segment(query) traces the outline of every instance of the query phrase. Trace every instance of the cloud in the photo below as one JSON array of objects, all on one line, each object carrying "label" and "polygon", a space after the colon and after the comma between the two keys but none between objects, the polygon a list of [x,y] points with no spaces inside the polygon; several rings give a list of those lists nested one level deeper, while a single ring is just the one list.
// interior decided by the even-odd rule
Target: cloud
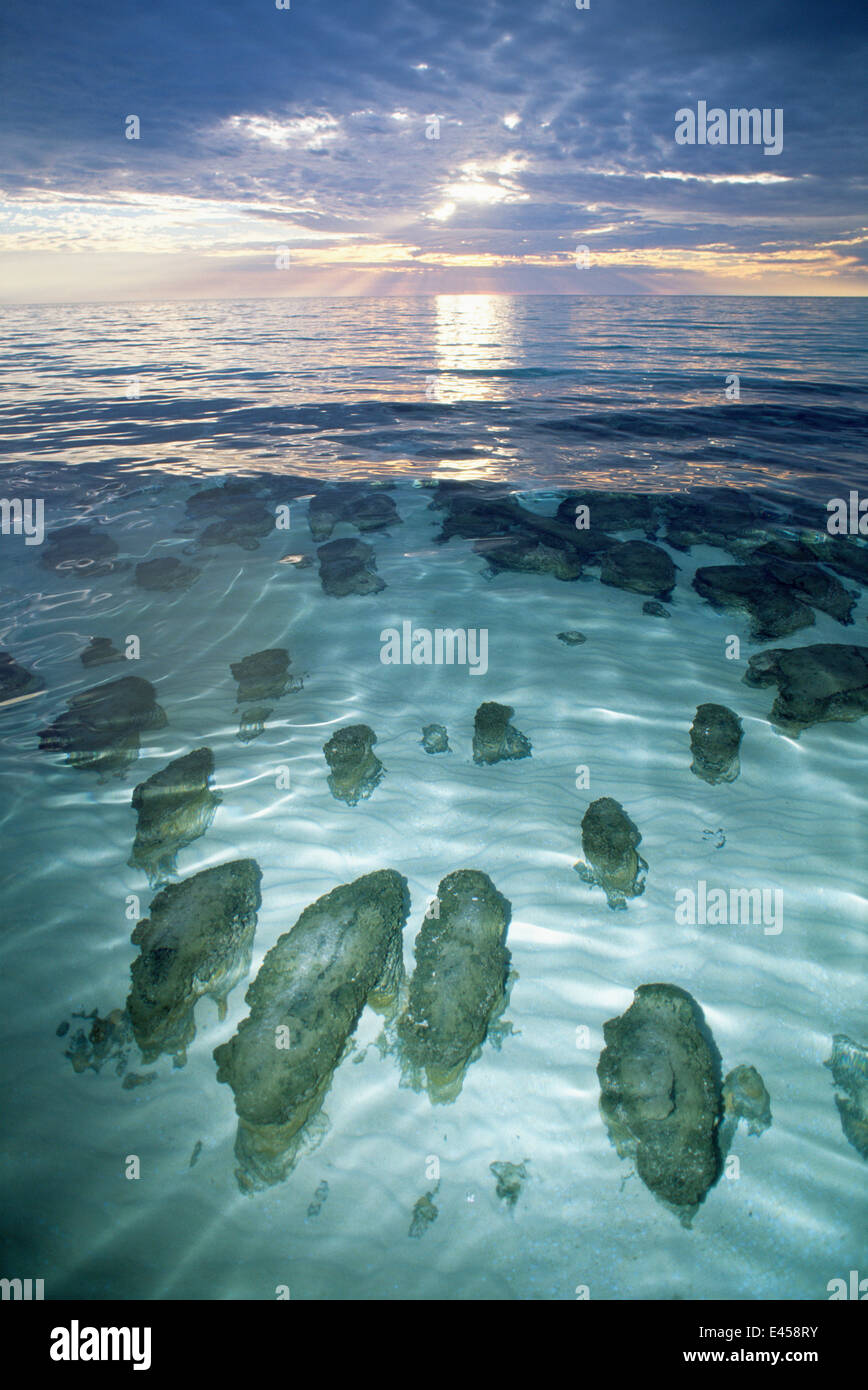
[{"label": "cloud", "polygon": [[[776,0],[759,0],[741,9],[698,6],[691,0],[631,1],[579,11],[565,0],[485,0],[472,8],[457,0],[303,4],[279,11],[264,0],[215,0],[205,8],[153,3],[129,7],[88,0],[75,8],[34,0],[10,16],[5,51],[0,252],[76,262],[68,293],[96,294],[107,256],[129,256],[128,290],[137,294],[144,257],[155,271],[176,256],[188,291],[200,263],[202,292],[214,294],[214,263],[224,267],[226,294],[268,266],[278,244],[293,248],[292,292],[314,292],[341,266],[358,280],[340,282],[343,293],[370,286],[364,266],[403,267],[430,289],[450,290],[474,268],[509,289],[646,289],[650,274],[666,289],[773,284],[865,293],[864,178],[866,18],[843,0],[782,11]],[[699,100],[722,106],[783,107],[786,145],[769,172],[760,147],[678,146],[674,112]],[[587,239],[594,247],[594,273],[577,284],[573,248]],[[16,261],[16,295],[42,293],[28,258],[25,284]],[[141,140],[124,138],[130,113],[141,122]],[[262,282],[286,294],[286,277]]]}]

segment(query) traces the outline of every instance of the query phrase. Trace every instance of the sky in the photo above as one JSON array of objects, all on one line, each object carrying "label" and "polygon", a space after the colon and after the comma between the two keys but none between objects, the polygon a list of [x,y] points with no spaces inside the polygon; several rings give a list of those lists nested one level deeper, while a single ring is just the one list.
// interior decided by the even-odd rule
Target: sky
[{"label": "sky", "polygon": [[[500,293],[863,295],[868,289],[868,185],[866,89],[868,13],[864,0],[590,0],[584,10],[569,0],[214,0],[6,0],[0,46],[0,300],[16,302],[242,298],[263,296]],[[680,143],[675,131],[703,102],[709,111],[746,108],[769,113],[766,143]],[[780,153],[769,153],[773,123],[783,138]]]}]

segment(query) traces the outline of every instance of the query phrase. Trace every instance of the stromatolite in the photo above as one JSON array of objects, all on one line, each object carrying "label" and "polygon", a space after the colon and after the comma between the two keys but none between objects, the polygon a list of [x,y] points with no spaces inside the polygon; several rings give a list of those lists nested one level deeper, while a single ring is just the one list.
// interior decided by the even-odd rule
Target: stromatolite
[{"label": "stromatolite", "polygon": [[243,1191],[280,1183],[294,1165],[306,1128],[318,1111],[366,1002],[383,1011],[393,1007],[403,972],[401,936],[409,905],[406,881],[393,870],[380,870],[334,889],[306,908],[293,928],[282,935],[269,951],[245,998],[250,1010],[234,1037],[214,1051],[218,1081],[231,1085],[239,1120],[235,1151],[238,1162],[236,1173]]},{"label": "stromatolite", "polygon": [[97,771],[104,775],[111,771],[120,774],[138,755],[140,731],[165,727],[167,721],[164,711],[156,702],[156,692],[150,682],[140,677],[128,676],[83,691],[69,700],[69,708],[40,733],[40,750],[66,753],[67,764],[77,768]]},{"label": "stromatolite", "polygon": [[154,884],[174,873],[177,853],[207,831],[222,797],[210,789],[209,782],[214,770],[213,752],[204,746],[175,760],[134,789],[132,805],[138,816],[135,842],[128,862],[130,866],[142,869]]},{"label": "stromatolite", "polygon": [[22,666],[7,651],[0,651],[0,706],[12,705],[29,699],[45,691],[45,681],[41,676],[35,675]]},{"label": "stromatolite", "polygon": [[642,838],[638,829],[618,802],[609,796],[591,802],[582,820],[582,848],[588,862],[574,865],[583,881],[604,889],[610,909],[626,908],[626,899],[643,894],[648,865],[636,850]]},{"label": "stromatolite", "polygon": [[721,1108],[720,1059],[697,1003],[685,990],[670,984],[650,984],[637,987],[632,1004],[624,1014],[603,1024],[605,1045],[597,1069],[601,1090],[600,1110],[610,1138],[620,1157],[633,1157],[639,1176],[650,1191],[688,1225],[710,1187],[718,1180],[721,1166],[716,1132]]},{"label": "stromatolite", "polygon": [[504,760],[520,759],[532,755],[532,746],[530,740],[509,722],[515,711],[512,707],[494,702],[485,702],[478,707],[475,717],[473,740],[473,761],[478,764],[491,764]]},{"label": "stromatolite", "polygon": [[830,721],[855,721],[868,713],[868,647],[842,644],[817,644],[793,649],[769,649],[750,656],[744,682],[755,687],[778,685],[778,693],[769,716],[770,721],[794,737],[810,725]]},{"label": "stromatolite", "polygon": [[378,739],[368,725],[360,724],[338,729],[322,747],[330,770],[328,784],[333,796],[354,807],[360,799],[368,798],[384,776],[384,766],[372,751]]},{"label": "stromatolite", "polygon": [[740,769],[739,749],[742,737],[742,726],[738,716],[727,707],[714,703],[703,703],[697,707],[696,714],[690,732],[690,743],[692,756],[691,771],[710,784],[715,785],[722,782],[732,782],[738,777]]},{"label": "stromatolite", "polygon": [[449,874],[440,884],[433,909],[429,909],[415,944],[416,967],[410,983],[407,1007],[398,1024],[398,1039],[405,1071],[414,1087],[425,1084],[433,1103],[453,1101],[460,1092],[467,1067],[477,1057],[491,1025],[505,1008],[511,958],[505,942],[512,908],[485,873],[467,869]]},{"label": "stromatolite", "polygon": [[141,952],[132,965],[127,1011],[145,1062],[153,1061],[162,1053],[173,1054],[177,1066],[185,1061],[186,1048],[195,1036],[194,1008],[198,999],[207,994],[217,1003],[219,1018],[225,1017],[227,995],[249,971],[260,898],[261,871],[255,860],[243,859],[215,866],[161,890],[151,902],[149,917],[137,923],[130,940]]},{"label": "stromatolite", "polygon": [[831,1070],[835,1086],[840,1093],[834,1096],[839,1113],[844,1134],[848,1141],[864,1159],[868,1159],[868,1048],[843,1034],[836,1034],[832,1041],[832,1056],[823,1064]]}]

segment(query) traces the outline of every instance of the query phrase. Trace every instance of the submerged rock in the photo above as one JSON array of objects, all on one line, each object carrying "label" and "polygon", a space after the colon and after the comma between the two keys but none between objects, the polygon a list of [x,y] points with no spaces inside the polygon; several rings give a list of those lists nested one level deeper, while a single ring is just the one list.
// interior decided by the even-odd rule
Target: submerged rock
[{"label": "submerged rock", "polygon": [[575,869],[586,883],[604,888],[610,909],[625,909],[626,899],[641,895],[644,891],[648,865],[636,850],[642,838],[638,829],[617,801],[609,796],[591,802],[582,819],[582,848],[588,862],[576,864]]},{"label": "submerged rock", "polygon": [[759,1073],[753,1066],[740,1065],[728,1073],[723,1084],[723,1123],[720,1136],[720,1146],[722,1150],[729,1147],[726,1137],[731,1137],[740,1119],[747,1121],[749,1135],[759,1136],[769,1128],[772,1122],[769,1094]]},{"label": "submerged rock", "polygon": [[177,853],[207,831],[222,797],[210,789],[209,782],[215,769],[212,750],[203,746],[174,761],[135,788],[132,797],[132,806],[138,815],[135,843],[128,864],[145,872],[153,885],[175,873]]},{"label": "submerged rock", "polygon": [[473,740],[473,761],[481,765],[493,764],[503,760],[513,760],[531,756],[532,748],[530,740],[509,722],[515,711],[512,707],[494,702],[483,702],[476,711]]},{"label": "submerged rock", "polygon": [[434,755],[450,751],[446,726],[435,724],[431,724],[423,727],[421,744],[427,754]]},{"label": "submerged rock", "polygon": [[249,742],[264,733],[265,721],[272,712],[272,707],[258,703],[264,700],[276,700],[286,693],[295,693],[303,688],[303,680],[289,675],[290,655],[288,649],[276,648],[253,653],[230,665],[232,676],[238,682],[237,701],[240,708],[240,724],[237,737],[243,742]]},{"label": "submerged rock", "polygon": [[434,1222],[439,1214],[439,1210],[433,1200],[439,1190],[440,1185],[439,1180],[433,1189],[419,1198],[414,1205],[412,1221],[408,1232],[409,1238],[421,1238],[425,1233],[429,1225]]},{"label": "submerged rock", "polygon": [[347,538],[330,541],[317,549],[323,592],[331,596],[340,597],[352,594],[363,595],[378,593],[386,587],[384,582],[376,572],[374,548],[361,540]]},{"label": "submerged rock", "polygon": [[80,654],[80,661],[87,668],[126,659],[123,653],[117,650],[114,646],[111,639],[106,637],[91,637],[89,646]]},{"label": "submerged rock", "polygon": [[697,569],[693,582],[695,590],[715,608],[744,612],[751,619],[751,635],[759,639],[787,635],[815,623],[815,616],[810,606],[787,585],[777,581],[763,565],[742,564],[701,567]]},{"label": "submerged rock", "polygon": [[91,531],[89,524],[78,524],[52,532],[41,550],[40,565],[55,572],[95,577],[110,573],[115,567],[115,559],[118,553],[118,545],[106,531]]},{"label": "submerged rock", "polygon": [[639,986],[626,1013],[603,1024],[605,1045],[597,1069],[601,1089],[600,1110],[611,1141],[620,1156],[634,1158],[638,1174],[647,1188],[688,1226],[710,1187],[719,1179],[721,1165],[716,1133],[721,1104],[720,1059],[697,1002],[685,991],[668,983]]},{"label": "submerged rock", "polygon": [[409,905],[406,881],[393,870],[380,870],[331,891],[305,909],[292,929],[282,935],[268,953],[245,998],[251,1012],[230,1041],[216,1048],[217,1080],[232,1086],[239,1122],[235,1151],[239,1165],[236,1172],[242,1190],[261,1188],[282,1181],[294,1165],[307,1127],[319,1109],[366,1002],[382,1010],[393,1007],[403,972],[401,936]]},{"label": "submerged rock", "polygon": [[162,592],[185,591],[197,580],[201,573],[201,569],[185,564],[174,557],[164,557],[136,564],[135,577],[137,585],[147,590]]},{"label": "submerged rock", "polygon": [[558,640],[565,644],[570,646],[583,644],[587,639],[585,635],[579,631],[575,630],[567,630],[557,634]]},{"label": "submerged rock", "polygon": [[372,750],[377,738],[372,729],[363,723],[338,729],[322,747],[330,770],[328,784],[333,796],[354,807],[361,798],[368,798],[382,779],[385,769]]},{"label": "submerged rock", "polygon": [[236,479],[223,486],[204,490],[190,497],[186,503],[188,516],[196,520],[213,517],[199,537],[199,546],[207,548],[228,545],[236,545],[250,552],[259,548],[259,541],[274,529],[276,519],[250,484]]},{"label": "submerged rock", "polygon": [[519,1164],[503,1161],[491,1163],[488,1168],[496,1178],[496,1196],[505,1202],[511,1210],[515,1207],[523,1184],[528,1176],[527,1167],[530,1160],[525,1160]]},{"label": "submerged rock", "polygon": [[104,775],[110,772],[120,773],[138,757],[140,731],[161,728],[167,724],[165,713],[156,702],[156,692],[151,683],[141,677],[129,676],[85,690],[70,700],[68,709],[40,734],[40,750],[66,753],[66,763],[79,769],[94,770]]},{"label": "submerged rock", "polygon": [[80,1073],[89,1069],[99,1073],[104,1065],[114,1062],[116,1075],[122,1076],[125,1072],[133,1045],[133,1033],[130,1019],[125,1010],[115,1009],[102,1019],[94,1009],[89,1015],[76,1014],[72,1016],[86,1018],[92,1023],[87,1033],[81,1028],[74,1034],[64,1054],[71,1061],[74,1071]]},{"label": "submerged rock", "polygon": [[803,729],[819,722],[858,720],[868,713],[868,647],[842,644],[817,644],[793,649],[768,649],[751,656],[743,680],[753,687],[778,686],[778,693],[768,719],[795,738]]},{"label": "submerged rock", "polygon": [[642,611],[645,615],[668,619],[672,616],[669,611],[659,601],[653,600],[649,600],[642,604]]},{"label": "submerged rock", "polygon": [[806,545],[821,563],[834,571],[860,583],[864,586],[868,586],[868,546],[854,538],[834,537],[824,532],[806,538]]},{"label": "submerged rock", "polygon": [[253,859],[243,859],[215,866],[161,890],[150,904],[150,916],[137,923],[130,940],[142,951],[131,966],[131,988],[126,1007],[145,1062],[152,1062],[163,1053],[173,1054],[176,1067],[184,1064],[187,1047],[195,1036],[194,1006],[206,994],[217,1003],[219,1019],[225,1018],[228,993],[249,973],[260,895],[261,870]]},{"label": "submerged rock", "polygon": [[329,1194],[329,1182],[323,1179],[316,1188],[313,1199],[307,1209],[307,1218],[309,1219],[318,1216]]},{"label": "submerged rock", "polygon": [[524,507],[513,497],[480,484],[439,483],[432,506],[447,511],[438,540],[442,544],[457,536],[474,541],[474,550],[486,558],[492,571],[506,570],[546,574],[562,580],[575,580],[581,575],[583,564],[592,560],[614,542],[600,530],[575,529],[575,510],[551,518]]},{"label": "submerged rock", "polygon": [[[852,625],[852,611],[858,599],[858,593],[846,589],[837,578],[828,574],[815,563],[798,563],[786,558],[766,557],[763,564],[765,574],[797,595],[802,601],[827,614],[843,625]],[[752,559],[760,552],[754,552]]]},{"label": "submerged rock", "polygon": [[237,737],[242,743],[249,743],[264,734],[266,721],[274,711],[272,706],[255,705],[247,707],[241,711],[239,726]]},{"label": "submerged rock", "polygon": [[655,535],[658,525],[655,509],[655,497],[650,494],[587,490],[572,493],[560,502],[557,513],[558,518],[574,526],[578,514],[577,507],[587,507],[588,535],[598,535],[602,533],[641,530],[651,539]]},{"label": "submerged rock", "polygon": [[832,1056],[823,1064],[831,1070],[835,1087],[844,1094],[836,1094],[835,1099],[845,1137],[864,1159],[868,1159],[868,1047],[858,1043],[843,1034],[836,1034],[832,1041]]},{"label": "submerged rock", "polygon": [[410,983],[407,1006],[398,1023],[398,1038],[405,1072],[417,1090],[424,1083],[433,1103],[448,1103],[459,1095],[468,1066],[477,1058],[491,1026],[506,1008],[511,957],[505,943],[512,905],[499,893],[488,876],[478,870],[458,870],[441,881],[437,895],[437,915],[427,915],[415,943],[416,968]]},{"label": "submerged rock", "polygon": [[309,506],[309,525],[314,541],[327,541],[338,523],[349,523],[364,532],[384,529],[401,522],[394,500],[386,490],[355,483],[342,483],[324,488],[312,497]]},{"label": "submerged rock", "polygon": [[0,707],[15,704],[29,699],[42,693],[46,688],[44,679],[32,673],[22,666],[7,651],[0,651]]},{"label": "submerged rock", "polygon": [[247,656],[240,661],[230,665],[231,674],[238,684],[237,700],[239,704],[266,699],[277,699],[289,689],[296,690],[301,688],[301,682],[289,675],[290,655],[288,649],[265,649]]},{"label": "submerged rock", "polygon": [[740,769],[739,749],[743,734],[741,722],[737,715],[727,707],[714,703],[705,703],[698,706],[690,732],[690,743],[692,756],[691,771],[711,785],[733,781],[738,777]]},{"label": "submerged rock", "polygon": [[765,566],[734,565],[697,568],[693,583],[695,590],[714,607],[745,612],[751,620],[751,636],[759,640],[785,636],[815,623],[814,611],[789,585],[779,582]]},{"label": "submerged rock", "polygon": [[659,599],[668,599],[674,586],[676,577],[676,567],[670,556],[660,547],[644,541],[633,540],[618,543],[607,549],[602,558],[600,578],[602,583],[641,594],[649,594]]},{"label": "submerged rock", "polygon": [[583,559],[574,548],[562,543],[534,535],[528,537],[512,534],[505,537],[478,539],[473,543],[473,551],[487,560],[492,572],[505,571],[545,574],[566,582],[578,579],[583,572]]}]

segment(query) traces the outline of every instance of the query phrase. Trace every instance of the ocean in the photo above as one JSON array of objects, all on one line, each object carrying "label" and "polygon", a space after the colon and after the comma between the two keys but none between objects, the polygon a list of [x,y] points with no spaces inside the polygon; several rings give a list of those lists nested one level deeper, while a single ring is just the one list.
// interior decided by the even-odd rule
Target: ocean
[{"label": "ocean", "polygon": [[[3,1275],[44,1280],[46,1299],[828,1299],[830,1282],[865,1268],[868,1039],[865,1005],[868,721],[868,498],[865,305],[857,299],[471,296],[6,307],[0,324],[4,507],[0,554],[0,752],[2,876]],[[207,870],[253,860],[231,912],[225,890],[153,901]],[[176,776],[172,803],[133,790],[201,748],[212,754]],[[83,692],[131,679],[109,706]],[[298,924],[309,905],[365,878]],[[146,795],[160,832],[147,845]]]}]

